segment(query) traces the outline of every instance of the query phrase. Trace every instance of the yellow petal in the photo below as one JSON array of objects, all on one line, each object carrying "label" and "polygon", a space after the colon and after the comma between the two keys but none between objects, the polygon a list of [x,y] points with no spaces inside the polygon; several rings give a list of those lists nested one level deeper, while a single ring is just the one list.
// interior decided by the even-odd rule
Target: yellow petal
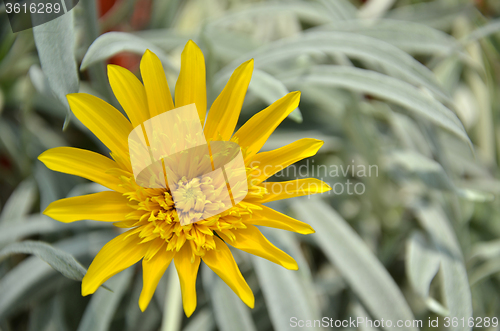
[{"label": "yellow petal", "polygon": [[139,301],[139,306],[142,311],[145,311],[152,297],[161,278],[171,262],[174,255],[173,251],[166,251],[166,246],[164,245],[150,260],[144,258],[142,262],[143,268],[143,286]]},{"label": "yellow petal", "polygon": [[214,237],[216,245],[216,249],[207,251],[206,253],[202,258],[205,263],[238,295],[243,302],[251,308],[253,308],[255,299],[251,289],[246,282],[241,273],[228,247],[221,239]]},{"label": "yellow petal", "polygon": [[296,197],[313,194],[322,193],[331,190],[330,186],[320,180],[313,178],[308,178],[304,179],[300,179],[282,182],[266,182],[259,184],[267,189],[269,193],[261,199],[257,199],[259,203],[263,203],[267,202]]},{"label": "yellow petal", "polygon": [[229,140],[233,133],[237,123],[252,74],[254,65],[253,59],[240,65],[234,72],[223,90],[219,95],[212,105],[209,111],[204,132],[207,139],[211,138],[215,139],[221,136],[223,140]]},{"label": "yellow petal", "polygon": [[119,192],[124,192],[123,188],[119,186],[123,182],[116,176],[110,175],[107,170],[119,168],[118,164],[109,158],[97,153],[81,149],[69,147],[58,147],[46,151],[37,158],[46,165],[49,169],[68,174],[79,176],[100,184],[106,187]]},{"label": "yellow petal", "polygon": [[254,156],[250,163],[250,167],[258,166],[258,168],[252,172],[252,177],[256,179],[256,184],[260,183],[283,169],[296,162],[305,158],[315,155],[323,144],[323,141],[310,138],[304,138],[290,144],[272,151],[260,153]]},{"label": "yellow petal", "polygon": [[195,103],[202,125],[205,121],[205,117],[207,108],[206,93],[206,77],[204,56],[199,47],[191,40],[187,42],[181,56],[181,67],[175,90],[175,107],[179,107]]},{"label": "yellow petal", "polygon": [[145,88],[136,76],[128,70],[122,67],[115,65],[108,65],[108,76],[111,87],[117,99],[120,103],[134,127],[135,127],[141,124],[149,118],[148,106]]},{"label": "yellow petal", "polygon": [[174,108],[172,97],[166,78],[164,70],[160,60],[154,53],[147,49],[141,60],[140,67],[141,74],[144,84],[147,96],[147,100],[149,107],[149,116],[151,118]]},{"label": "yellow petal", "polygon": [[231,245],[236,248],[257,256],[259,256],[282,266],[287,269],[293,270],[297,270],[298,266],[295,260],[290,256],[270,243],[267,239],[255,226],[248,224],[246,229],[239,229],[231,232],[235,235],[234,241],[222,233],[219,234],[226,243]]},{"label": "yellow petal", "polygon": [[288,94],[275,102],[265,109],[261,111],[248,120],[234,135],[232,140],[237,142],[242,148],[248,147],[246,156],[247,158],[254,155],[260,150],[277,126],[298,106],[300,99],[300,92],[296,91]]},{"label": "yellow petal", "polygon": [[263,205],[258,205],[263,209],[259,210],[254,210],[252,219],[245,221],[245,223],[281,229],[298,233],[303,234],[310,234],[316,232],[309,224],[299,221],[288,216],[284,214],[278,212],[268,207]]},{"label": "yellow petal", "polygon": [[58,221],[66,223],[87,219],[108,222],[123,221],[130,212],[135,211],[128,204],[128,199],[120,193],[111,191],[105,191],[97,193],[62,199],[53,202],[45,209],[44,214]]},{"label": "yellow petal", "polygon": [[78,93],[68,94],[67,97],[71,110],[80,121],[102,142],[113,152],[125,158],[128,154],[128,136],[132,129],[132,125],[119,111],[109,104],[98,98],[89,94]]},{"label": "yellow petal", "polygon": [[192,261],[192,250],[190,246],[186,244],[174,255],[174,262],[178,274],[181,287],[183,306],[186,316],[190,317],[196,308],[197,304],[196,287],[196,283],[197,275],[200,263],[200,257],[195,255]]},{"label": "yellow petal", "polygon": [[147,244],[139,244],[141,239],[136,235],[128,235],[137,229],[132,229],[118,236],[106,244],[99,252],[94,259],[82,281],[82,295],[85,296],[93,293],[107,280],[114,275],[138,262],[146,253],[148,246]]}]

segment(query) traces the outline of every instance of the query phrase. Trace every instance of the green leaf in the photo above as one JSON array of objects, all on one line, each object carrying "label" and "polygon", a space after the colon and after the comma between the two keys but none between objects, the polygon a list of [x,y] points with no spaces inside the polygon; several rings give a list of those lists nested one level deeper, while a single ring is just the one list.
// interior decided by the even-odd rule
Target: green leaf
[{"label": "green leaf", "polygon": [[[302,37],[283,40],[273,43],[266,47],[251,53],[233,63],[231,67],[250,57],[255,58],[255,68],[272,71],[281,64],[297,59],[307,54],[312,55],[322,52],[329,54],[336,54],[341,53],[353,58],[367,62],[368,66],[371,64],[382,65],[388,74],[406,81],[415,85],[425,87],[444,100],[451,102],[450,96],[439,84],[433,73],[427,68],[405,52],[394,46],[374,38],[354,33],[342,32],[306,32]],[[223,70],[224,76],[229,76],[228,69]],[[252,81],[256,78],[254,73]]]},{"label": "green leaf", "polygon": [[215,327],[215,321],[212,313],[210,309],[205,308],[195,313],[195,315],[190,318],[188,323],[183,329],[183,331],[212,331]]},{"label": "green leaf", "polygon": [[311,2],[295,1],[289,1],[285,2],[262,2],[240,7],[231,11],[219,18],[209,23],[209,26],[216,26],[227,27],[228,25],[236,23],[249,18],[265,15],[268,17],[271,15],[281,15],[291,13],[295,15],[300,19],[315,24],[324,24],[331,21],[330,16],[325,13],[324,7],[319,4]]},{"label": "green leaf", "polygon": [[54,286],[61,286],[64,280],[70,281],[63,277],[58,275],[55,270],[46,263],[36,257],[32,257],[22,261],[0,279],[0,288],[2,295],[0,302],[0,320],[17,311],[20,307],[39,293],[40,291],[54,288]]},{"label": "green leaf", "polygon": [[[441,207],[436,204],[432,204],[416,203],[413,207],[417,218],[432,239],[436,248],[439,252],[441,263],[442,279],[442,283],[446,305],[450,317],[465,318],[466,322],[472,315],[472,304],[471,293],[467,276],[467,272],[460,247],[453,229]],[[471,327],[463,326],[459,323],[458,327],[452,327],[451,330],[471,330]]]},{"label": "green leaf", "polygon": [[247,331],[257,331],[251,316],[250,310],[232,290],[217,276],[205,265],[203,265],[202,273],[204,288],[208,290],[218,329],[222,331],[232,331],[236,330]]},{"label": "green leaf", "polygon": [[[63,181],[57,180],[66,175],[51,171],[43,164],[41,162],[37,162],[34,167],[33,172],[39,188],[40,202],[40,210],[43,211],[49,204],[58,199],[62,198],[66,195],[64,191],[66,185],[61,185]],[[74,184],[74,181],[67,184]]]},{"label": "green leaf", "polygon": [[[457,188],[456,192],[458,196],[467,200],[475,202],[490,202],[494,200],[495,199],[495,195],[491,193],[472,189],[464,188]],[[496,182],[497,186],[498,188],[498,182],[497,184]]]},{"label": "green leaf", "polygon": [[365,19],[376,19],[382,17],[394,4],[397,0],[370,0],[363,4],[359,10],[358,17]]},{"label": "green leaf", "polygon": [[411,54],[440,55],[449,55],[456,52],[463,58],[468,58],[458,42],[451,36],[443,32],[419,23],[386,19],[380,19],[375,22],[371,20],[355,20],[334,22],[318,28],[322,30],[351,32],[377,38],[393,45]]},{"label": "green leaf", "polygon": [[330,16],[331,16],[332,20],[345,20],[354,19],[357,14],[357,10],[355,6],[350,2],[346,0],[320,0],[320,2],[325,8]]},{"label": "green leaf", "polygon": [[395,134],[396,139],[398,139],[403,147],[409,150],[413,150],[429,158],[433,156],[427,139],[424,135],[419,127],[418,123],[407,114],[392,112],[390,107],[386,106],[385,109],[387,109],[392,130]]},{"label": "green leaf", "polygon": [[418,177],[421,181],[431,188],[449,191],[454,191],[455,187],[453,183],[450,179],[447,174],[439,163],[419,153],[408,150],[394,150],[387,154],[386,159],[388,165],[394,172],[398,168],[402,168],[407,176],[404,176],[404,180],[408,180],[411,175]]},{"label": "green leaf", "polygon": [[10,196],[0,214],[0,224],[14,223],[19,221],[30,212],[37,196],[36,190],[37,188],[33,179],[27,179],[19,184],[18,186]]},{"label": "green leaf", "polygon": [[[311,199],[301,199],[294,202],[291,206],[301,220],[307,222],[316,230],[315,238],[327,257],[341,273],[345,280],[374,318],[396,321],[401,320],[414,320],[413,314],[398,287],[388,272],[355,231],[327,204],[321,200]],[[418,330],[414,327],[410,327],[405,330]]]},{"label": "green leaf", "polygon": [[163,64],[169,69],[178,72],[178,68],[174,65],[171,62],[163,50],[151,43],[135,35],[123,32],[108,32],[97,38],[91,45],[83,58],[80,70],[84,70],[91,65],[100,61],[104,61],[121,52],[131,52],[142,56],[147,49],[148,49],[157,55]]},{"label": "green leaf", "polygon": [[45,216],[41,215],[36,215],[30,217],[22,222],[10,223],[4,224],[0,223],[0,247],[1,247],[8,243],[18,240],[18,239],[36,234],[41,234],[53,232],[61,229],[60,223],[57,222]]},{"label": "green leaf", "polygon": [[225,63],[229,63],[239,58],[245,57],[247,61],[249,59],[244,56],[259,47],[262,43],[254,39],[249,35],[236,31],[221,27],[211,26],[203,31],[203,42],[218,61]]},{"label": "green leaf", "polygon": [[[0,304],[0,320],[15,309],[21,305],[33,295],[33,293],[50,285],[52,279],[60,283],[61,279],[57,277],[57,271],[38,257],[33,256],[25,259],[10,270],[0,280],[0,293],[2,293]],[[101,231],[93,234],[86,234],[69,238],[54,245],[56,249],[63,252],[62,254],[67,256],[69,260],[74,260],[71,255],[80,258],[89,256],[91,251],[99,248],[116,235],[115,233],[105,232]],[[65,268],[64,261],[60,267]],[[76,274],[82,274],[77,269]],[[18,246],[18,243],[12,245]]]},{"label": "green leaf", "polygon": [[49,299],[42,302],[41,304],[34,306],[30,313],[29,322],[29,327],[28,331],[69,331],[65,324],[63,308],[63,304],[62,300],[61,295],[55,295]]},{"label": "green leaf", "polygon": [[26,217],[19,222],[13,223],[0,224],[0,247],[23,238],[35,235],[42,235],[60,232],[64,230],[71,231],[78,231],[87,230],[109,228],[113,225],[105,222],[83,221],[67,224],[60,223],[44,215],[36,214],[31,216]]},{"label": "green leaf", "polygon": [[178,47],[183,47],[187,42],[190,38],[191,39],[198,43],[196,36],[191,34],[181,35],[176,31],[172,29],[158,29],[156,30],[145,30],[134,32],[133,35],[142,39],[150,43],[155,45],[160,48],[165,52],[169,52],[174,50]]},{"label": "green leaf", "polygon": [[469,260],[476,259],[484,259],[486,260],[495,258],[500,256],[500,239],[496,239],[498,240],[494,240],[486,242],[481,242],[474,245],[471,252]]},{"label": "green leaf", "polygon": [[[256,256],[253,260],[255,268],[271,319],[273,325],[273,329],[278,331],[290,329],[291,318],[295,316],[298,320],[317,319],[321,318],[316,312],[313,312],[305,299],[307,295],[303,286],[298,278],[297,272],[287,270],[280,266],[273,264]],[[303,327],[301,330],[313,330],[314,328]]]},{"label": "green leaf", "polygon": [[181,291],[180,282],[177,271],[174,264],[171,264],[167,270],[167,289],[165,295],[163,309],[163,318],[162,322],[161,331],[176,331],[180,330],[182,319],[183,312],[182,305],[182,295]]},{"label": "green leaf", "polygon": [[434,244],[428,240],[424,233],[417,230],[415,230],[407,241],[406,250],[406,257],[405,261],[406,265],[406,274],[413,288],[425,302],[427,306],[430,310],[443,316],[447,316],[448,312],[441,304],[431,297],[429,295],[429,289],[432,281],[438,272],[440,265],[439,253],[434,246]]},{"label": "green leaf", "polygon": [[470,286],[474,286],[475,285],[482,280],[495,274],[500,272],[500,258],[495,258],[497,259],[492,259],[485,262],[476,268],[471,272],[470,281]]},{"label": "green leaf", "polygon": [[474,41],[488,36],[492,34],[494,34],[500,32],[500,19],[496,19],[498,20],[493,20],[489,22],[485,25],[475,30],[471,33],[462,39],[461,41],[463,44],[467,44]]},{"label": "green leaf", "polygon": [[[287,236],[287,234],[281,234],[276,231],[271,232],[266,230],[265,234],[272,242],[298,260],[300,264],[298,271],[291,271],[259,257],[251,256],[259,282],[271,319],[274,330],[290,330],[291,317],[295,317],[299,320],[320,319],[321,314],[313,293],[314,289],[310,275],[304,277],[303,272],[307,273],[308,269],[307,264],[300,263],[301,259],[305,263],[305,258],[296,254],[302,254],[293,239]],[[281,247],[285,239],[288,242],[286,247]],[[313,329],[304,327],[300,330],[306,330]]]},{"label": "green leaf", "polygon": [[50,86],[56,96],[67,107],[67,114],[64,125],[64,128],[68,125],[71,112],[66,98],[66,94],[78,92],[79,86],[79,80],[75,56],[75,40],[74,21],[73,16],[74,10],[70,12],[43,24],[33,27],[33,33],[42,69],[48,80]]},{"label": "green leaf", "polygon": [[280,130],[272,134],[266,142],[261,151],[270,151],[284,146],[288,144],[293,141],[304,138],[312,138],[324,141],[324,143],[318,153],[337,152],[342,149],[343,141],[336,137],[329,135],[324,134],[321,132],[315,130],[307,131],[296,131]]},{"label": "green leaf", "polygon": [[[263,71],[257,69],[253,72],[251,81],[249,85],[249,90],[262,100],[269,105],[275,101],[281,98],[290,92],[282,82],[272,76],[268,74]],[[300,123],[303,121],[302,115],[298,106],[289,116],[293,121]]]},{"label": "green leaf", "polygon": [[[452,56],[441,60],[433,66],[432,70],[443,88],[448,91],[453,93],[454,100],[457,108],[462,107],[468,105],[461,105],[457,98],[458,93],[457,89],[461,83],[460,81],[463,69],[463,64],[461,60],[456,56]],[[467,127],[467,121],[463,124]]]},{"label": "green leaf", "polygon": [[53,93],[47,78],[42,70],[39,65],[35,64],[30,67],[30,68],[28,73],[32,83],[38,93],[49,97],[53,96]]},{"label": "green leaf", "polygon": [[161,0],[152,2],[151,16],[150,27],[153,29],[158,29],[167,27],[171,26],[175,18],[179,8],[182,2],[181,0],[173,0],[169,1],[165,0]]},{"label": "green leaf", "polygon": [[108,330],[115,313],[122,298],[128,290],[128,285],[133,277],[133,268],[129,268],[116,275],[106,283],[116,290],[113,292],[99,290],[93,295],[83,315],[78,328],[77,331],[104,331]]},{"label": "green leaf", "polygon": [[71,255],[48,244],[43,242],[33,241],[26,240],[26,241],[11,244],[0,250],[0,261],[13,254],[33,254],[49,264],[53,268],[58,271],[66,277],[70,279],[81,281],[86,273],[86,269]]},{"label": "green leaf", "polygon": [[[353,314],[357,317],[359,317],[363,319],[371,319],[371,317],[359,301],[355,300],[355,302],[352,308]],[[366,323],[367,324],[363,323],[363,324],[359,326],[359,331],[377,331],[380,329]]]},{"label": "green leaf", "polygon": [[423,233],[419,231],[414,231],[408,240],[406,251],[406,270],[409,280],[416,292],[424,298],[429,297],[429,288],[432,281],[439,269],[440,261],[438,253],[431,242],[429,242]]},{"label": "green leaf", "polygon": [[455,114],[449,109],[439,102],[431,97],[426,95],[413,86],[405,82],[373,71],[356,68],[326,65],[315,66],[309,70],[298,70],[281,76],[281,80],[287,85],[310,85],[315,84],[348,89],[378,97],[404,107],[415,114],[423,117],[437,125],[453,133],[469,144],[472,150],[472,144],[462,124]]},{"label": "green leaf", "polygon": [[121,309],[125,314],[125,327],[120,330],[123,331],[135,331],[139,330],[144,331],[154,331],[158,330],[158,325],[160,325],[162,314],[153,300],[144,312],[141,311],[138,304],[143,285],[143,278],[140,273],[136,273],[134,277],[133,284],[130,285],[128,291],[131,295],[127,295],[126,304],[125,302]]},{"label": "green leaf", "polygon": [[112,29],[123,22],[129,19],[130,13],[133,12],[135,6],[138,0],[126,0],[124,1],[120,1],[117,6],[113,6],[113,10],[104,15],[100,23],[100,31],[107,31]]},{"label": "green leaf", "polygon": [[[478,72],[471,70],[465,70],[464,77],[468,84],[477,102],[478,124],[476,127],[477,131],[477,145],[485,164],[496,164],[497,152],[494,142],[496,138],[495,127],[492,120],[495,115],[493,113],[493,99],[492,95],[495,92],[490,92],[489,83],[483,80]],[[481,57],[478,54],[476,58]],[[478,61],[482,61],[479,58]]]},{"label": "green leaf", "polygon": [[[81,32],[83,41],[81,47],[87,49],[95,39],[97,39],[104,29],[101,29],[98,15],[97,2],[93,1],[85,1],[79,6],[81,11],[81,21],[83,24]],[[106,71],[105,63],[101,62],[89,67],[87,71],[88,77],[93,90],[99,91],[100,93],[106,101],[110,101],[115,107],[119,105],[114,95],[108,81]]]},{"label": "green leaf", "polygon": [[19,140],[19,135],[15,131],[14,125],[6,121],[2,120],[0,123],[0,146],[1,150],[7,154],[21,173],[29,173],[29,165],[25,157],[24,158],[24,153],[20,153],[21,149],[21,143]]},{"label": "green leaf", "polygon": [[471,9],[472,5],[469,3],[462,1],[447,2],[445,1],[435,1],[431,2],[421,2],[410,5],[400,6],[387,13],[386,17],[389,19],[398,20],[404,22],[417,22],[441,30],[446,31],[452,27],[453,22],[456,22],[457,16],[465,14],[467,9]]}]

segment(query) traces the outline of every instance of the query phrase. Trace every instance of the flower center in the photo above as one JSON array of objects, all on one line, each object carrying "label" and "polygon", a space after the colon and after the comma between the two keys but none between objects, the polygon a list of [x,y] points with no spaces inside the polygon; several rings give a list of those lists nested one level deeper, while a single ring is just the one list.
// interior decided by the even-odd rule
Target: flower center
[{"label": "flower center", "polygon": [[[189,179],[184,176],[173,183],[169,183],[169,188],[145,188],[137,184],[133,177],[121,175],[122,185],[127,191],[124,195],[128,197],[132,212],[127,215],[127,221],[115,223],[118,227],[134,228],[143,242],[154,242],[158,244],[151,246],[160,249],[166,242],[166,249],[179,251],[184,244],[190,244],[195,255],[203,256],[206,250],[215,249],[214,233],[222,233],[229,237],[234,237],[233,231],[246,228],[243,221],[252,217],[252,210],[261,208],[251,203],[242,201],[235,206],[232,206],[230,195],[221,193],[225,187],[224,176],[217,177],[204,175]],[[268,192],[258,185],[251,185],[249,180],[248,197],[261,197]],[[246,171],[252,171],[248,167]],[[227,209],[227,205],[231,207]]]},{"label": "flower center", "polygon": [[175,188],[171,188],[175,204],[175,209],[179,218],[180,222],[184,225],[197,222],[205,218],[215,215],[212,211],[218,210],[224,204],[219,204],[215,199],[211,201],[206,197],[216,198],[213,185],[211,185],[211,178],[207,177],[203,177],[200,181],[199,177],[189,180],[184,177],[177,184]]}]

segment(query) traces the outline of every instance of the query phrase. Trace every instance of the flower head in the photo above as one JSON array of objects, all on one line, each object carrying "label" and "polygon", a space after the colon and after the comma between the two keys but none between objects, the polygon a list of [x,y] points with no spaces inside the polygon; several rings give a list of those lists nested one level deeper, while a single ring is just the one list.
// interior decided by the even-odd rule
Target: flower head
[{"label": "flower head", "polygon": [[[87,219],[113,223],[118,227],[128,229],[103,247],[92,262],[82,282],[82,295],[92,294],[110,277],[142,260],[143,272],[143,287],[138,304],[142,310],[146,309],[164,272],[173,260],[179,276],[185,313],[189,317],[196,308],[196,277],[202,260],[250,307],[254,307],[254,296],[235,262],[228,245],[267,259],[288,269],[298,269],[294,259],[268,241],[255,226],[267,226],[307,234],[315,232],[310,226],[262,205],[266,202],[327,191],[330,187],[317,179],[304,179],[286,182],[266,182],[268,178],[293,163],[315,154],[323,143],[318,140],[305,138],[273,151],[258,153],[275,128],[298,106],[300,92],[290,93],[255,115],[233,135],[253,69],[253,60],[246,61],[236,69],[223,90],[211,106],[207,116],[205,65],[203,54],[194,42],[188,41],[182,54],[180,74],[175,87],[175,106],[160,60],[151,52],[146,50],[140,65],[143,84],[129,70],[113,65],[108,66],[109,80],[114,93],[127,115],[128,119],[112,106],[97,97],[81,93],[67,95],[71,109],[76,117],[109,148],[111,158],[90,151],[67,147],[54,148],[43,153],[38,158],[50,169],[83,177],[107,187],[110,191],[58,200],[49,205],[43,213],[61,222],[70,222]],[[202,176],[194,178],[179,175],[169,187],[144,187],[135,179],[130,151],[135,147],[128,144],[128,138],[133,129],[154,117],[176,108],[195,104],[205,137],[208,142],[223,141],[237,143],[241,148],[244,163],[243,174],[247,181],[248,189],[240,202],[227,208],[231,201],[221,196],[220,188],[224,177]],[[147,179],[153,181],[165,175],[160,168],[150,167]],[[183,166],[183,157],[172,161],[172,166]],[[201,171],[202,158],[198,158],[197,171]],[[222,159],[232,153],[221,151]],[[207,210],[214,216],[205,217]]]}]

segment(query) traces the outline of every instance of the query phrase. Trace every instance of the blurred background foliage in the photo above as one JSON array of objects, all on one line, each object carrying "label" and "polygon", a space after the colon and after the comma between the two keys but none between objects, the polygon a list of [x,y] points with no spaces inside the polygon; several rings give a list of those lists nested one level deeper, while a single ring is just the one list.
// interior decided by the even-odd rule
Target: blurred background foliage
[{"label": "blurred background foliage", "polygon": [[[290,318],[309,320],[327,316],[334,319],[365,317],[395,321],[419,319],[428,330],[428,319],[440,318],[440,330],[445,317],[500,317],[500,184],[499,180],[500,144],[500,38],[499,0],[333,0],[301,1],[215,0],[82,0],[69,14],[34,29],[12,34],[3,5],[0,11],[0,330],[290,330]],[[137,303],[142,284],[141,267],[129,268],[106,283],[113,292],[101,289],[92,297],[81,297],[79,280],[101,246],[119,232],[112,225],[88,221],[63,225],[39,213],[55,199],[100,191],[104,188],[77,177],[51,172],[36,157],[49,147],[71,146],[109,153],[70,112],[64,96],[77,90],[100,96],[120,109],[107,81],[105,63],[119,64],[139,75],[139,58],[148,47],[161,58],[171,87],[177,78],[181,51],[188,38],[196,41],[206,56],[209,105],[214,100],[237,65],[254,57],[255,70],[239,124],[290,90],[302,90],[301,109],[293,112],[266,144],[265,149],[277,148],[305,136],[325,140],[325,145],[314,159],[305,160],[310,176],[320,177],[331,184],[362,183],[366,189],[363,194],[331,193],[315,199],[299,198],[272,206],[311,224],[318,232],[305,237],[278,230],[265,231],[269,238],[299,261],[300,271],[287,271],[269,262],[237,252],[235,256],[256,297],[256,308],[250,311],[221,281],[202,268],[198,286],[198,309],[189,320],[183,315],[176,273],[167,272],[146,312],[141,314]],[[366,177],[355,174],[332,176],[317,172],[318,166],[378,166],[377,176]],[[460,322],[453,330],[471,329]]]}]

